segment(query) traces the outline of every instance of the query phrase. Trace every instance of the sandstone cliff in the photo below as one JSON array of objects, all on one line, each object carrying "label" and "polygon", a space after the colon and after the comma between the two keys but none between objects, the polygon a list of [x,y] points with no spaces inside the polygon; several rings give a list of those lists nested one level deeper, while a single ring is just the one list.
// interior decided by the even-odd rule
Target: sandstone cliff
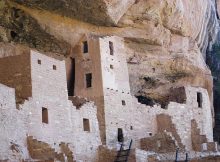
[{"label": "sandstone cliff", "polygon": [[195,0],[191,1],[177,0],[126,0],[122,1],[118,0],[111,1],[107,0],[85,1],[72,0],[52,1],[24,1],[10,0],[8,1],[0,0],[0,40],[4,42],[22,44],[41,51],[57,53],[68,56],[70,50],[80,39],[84,34],[107,35],[117,35],[125,38],[126,42],[127,58],[129,65],[130,81],[133,95],[139,96],[158,102],[165,106],[169,97],[170,88],[181,85],[201,86],[208,90],[210,97],[212,96],[212,78],[211,73],[205,62],[207,47],[212,45],[215,39],[218,29],[218,22],[216,14],[215,3],[213,0]]},{"label": "sandstone cliff", "polygon": [[[10,121],[0,125],[7,128],[10,124],[10,129],[5,133],[2,139],[6,139],[8,147],[14,130],[21,131],[20,136],[12,137],[12,139],[28,136],[27,145],[31,158],[41,159],[45,156],[65,161],[66,155],[70,160],[74,157],[85,159],[96,158],[96,148],[100,147],[100,151],[105,151],[104,145],[111,149],[118,142],[115,137],[125,130],[125,138],[132,138],[143,139],[144,145],[148,145],[148,141],[151,136],[150,143],[159,149],[158,138],[165,135],[164,146],[172,144],[171,153],[179,146],[181,150],[205,151],[201,146],[212,145],[214,149],[206,149],[216,151],[216,144],[212,139],[212,116],[215,112],[217,127],[215,127],[216,132],[220,131],[220,125],[218,105],[218,97],[220,93],[220,79],[219,75],[220,69],[220,41],[219,26],[220,0],[85,0],[61,0],[57,1],[51,0],[0,0],[0,58],[11,55],[19,55],[27,53],[30,48],[65,61],[59,66],[58,59],[54,64],[53,58],[42,55],[32,49],[26,60],[35,62],[33,68],[25,67],[29,69],[38,69],[32,73],[34,77],[28,77],[36,86],[37,99],[30,100],[29,95],[22,97],[28,101],[16,109],[15,102],[11,113],[7,113],[8,109],[2,106],[3,121]],[[15,79],[11,80],[7,78],[9,63],[3,65],[2,78],[10,82],[7,86],[12,87],[12,83],[17,85],[19,76],[23,85],[26,75],[20,70],[14,74]],[[48,124],[48,109],[57,126],[49,133],[47,128],[43,133],[42,124]],[[25,151],[26,143],[20,141],[13,144],[11,149],[15,158],[20,158],[15,153],[23,153],[16,148],[19,143]],[[2,93],[3,99],[11,95],[14,90],[3,87]],[[41,96],[43,102],[52,101],[51,108],[42,107],[39,103]],[[212,114],[210,109],[213,98],[213,78],[214,74],[214,108]],[[18,85],[15,89],[15,96],[25,90]],[[63,139],[57,143],[57,139],[49,140],[51,147],[46,142],[54,135]],[[39,117],[35,119],[35,101],[39,108]],[[22,65],[24,61],[20,63],[16,60],[10,65],[17,70],[16,65]],[[90,130],[89,120],[96,122],[91,127],[91,133],[87,134]],[[68,75],[68,91],[66,87],[66,67]],[[30,119],[36,120],[37,127],[33,126]],[[15,129],[14,122],[17,118],[19,126]],[[104,36],[118,36],[125,39],[109,37]],[[88,99],[93,100],[95,104],[86,101]],[[29,126],[33,136],[29,136]],[[87,91],[80,92],[85,86]],[[6,58],[8,62],[12,62],[11,58]],[[114,63],[105,61],[104,59],[114,61]],[[110,85],[116,83],[118,88]],[[104,87],[105,82],[111,83]],[[68,97],[75,95],[80,98]],[[26,157],[29,153],[23,151]],[[218,133],[214,138],[219,139]],[[8,156],[6,151],[4,159]],[[114,70],[108,71],[107,67]],[[125,76],[119,77],[118,73]],[[126,132],[131,132],[132,137]],[[62,89],[56,88],[62,85]],[[8,114],[10,120],[6,119]],[[134,146],[138,148],[139,143]],[[168,105],[169,101],[174,101]],[[90,141],[95,141],[93,145]],[[92,154],[87,154],[86,150]],[[106,159],[106,154],[102,157]],[[79,96],[88,98],[83,99]],[[73,148],[77,149],[72,152]],[[195,118],[195,122],[191,121]]]}]

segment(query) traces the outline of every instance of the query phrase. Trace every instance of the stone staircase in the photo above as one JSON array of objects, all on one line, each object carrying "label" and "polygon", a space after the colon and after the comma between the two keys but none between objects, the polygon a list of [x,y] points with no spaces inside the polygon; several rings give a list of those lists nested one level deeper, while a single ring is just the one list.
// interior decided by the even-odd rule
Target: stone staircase
[{"label": "stone staircase", "polygon": [[191,138],[193,139],[192,142],[192,147],[194,151],[202,152],[205,151],[211,151],[216,152],[218,151],[217,144],[216,142],[208,142],[207,138],[206,137],[206,136],[201,134],[201,130],[198,127],[198,125],[195,120],[191,120]]},{"label": "stone staircase", "polygon": [[177,141],[175,139],[171,134],[172,133],[168,132],[164,131],[165,132],[159,132],[153,136],[152,137],[142,138],[140,141],[140,149],[146,151],[152,151],[157,153],[161,153],[161,154],[169,152],[175,152],[177,147],[178,147]]},{"label": "stone staircase", "polygon": [[140,143],[141,145],[141,149],[147,151],[153,151],[159,153],[175,152],[176,150],[176,148],[178,148],[183,151],[185,150],[185,146],[183,145],[180,137],[177,131],[175,124],[174,125],[171,118],[172,117],[166,114],[160,114],[158,115],[157,116],[157,123],[158,129],[157,134],[154,135],[154,136],[141,139]]},{"label": "stone staircase", "polygon": [[28,136],[27,138],[28,150],[30,155],[32,159],[36,159],[42,161],[52,161],[57,160],[62,162],[66,162],[64,161],[68,160],[68,162],[74,162],[73,158],[73,154],[65,143],[61,143],[59,146],[61,147],[61,153],[57,153],[54,148],[53,148],[48,144],[46,143],[33,138],[33,136]]},{"label": "stone staircase", "polygon": [[170,116],[166,114],[160,114],[158,115],[157,116],[157,122],[158,128],[158,132],[164,132],[164,131],[172,133],[172,135],[176,141],[180,150],[185,150],[185,147],[182,142],[177,130],[175,125],[172,121],[172,120],[171,116]]}]

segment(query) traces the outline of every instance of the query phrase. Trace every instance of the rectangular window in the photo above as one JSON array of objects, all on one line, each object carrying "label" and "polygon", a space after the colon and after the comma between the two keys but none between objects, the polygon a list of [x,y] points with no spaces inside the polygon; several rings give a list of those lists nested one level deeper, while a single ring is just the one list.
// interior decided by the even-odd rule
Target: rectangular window
[{"label": "rectangular window", "polygon": [[202,93],[198,92],[197,93],[197,99],[198,107],[201,108],[202,108]]},{"label": "rectangular window", "polygon": [[57,69],[56,65],[53,65],[53,70],[56,70]]},{"label": "rectangular window", "polygon": [[110,55],[114,55],[114,51],[113,42],[109,41],[109,43]]},{"label": "rectangular window", "polygon": [[48,109],[43,107],[42,110],[42,123],[44,123],[48,124]]},{"label": "rectangular window", "polygon": [[88,73],[87,75],[86,73],[86,88],[88,88],[92,87],[92,73]]},{"label": "rectangular window", "polygon": [[89,42],[85,41],[83,43],[83,53],[88,53],[88,43]]},{"label": "rectangular window", "polygon": [[41,64],[41,60],[38,59],[38,64]]},{"label": "rectangular window", "polygon": [[125,106],[126,104],[126,103],[123,99],[122,101],[122,105]]},{"label": "rectangular window", "polygon": [[87,119],[83,118],[83,127],[84,131],[86,131],[90,132],[90,128],[89,119]]},{"label": "rectangular window", "polygon": [[113,65],[110,65],[110,69],[113,69],[114,68]]}]

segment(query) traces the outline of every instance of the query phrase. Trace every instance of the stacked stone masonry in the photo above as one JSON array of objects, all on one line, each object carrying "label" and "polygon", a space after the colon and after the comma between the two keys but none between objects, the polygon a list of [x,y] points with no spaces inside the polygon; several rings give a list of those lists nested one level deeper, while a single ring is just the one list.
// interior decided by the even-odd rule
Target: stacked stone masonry
[{"label": "stacked stone masonry", "polygon": [[[130,90],[129,75],[127,66],[126,55],[122,38],[116,37],[98,37],[91,35],[85,35],[72,51],[71,55],[64,60],[58,60],[47,56],[33,50],[28,51],[24,54],[14,56],[10,54],[0,60],[0,75],[5,76],[0,78],[0,122],[0,160],[17,161],[51,160],[62,161],[69,159],[68,161],[99,161],[107,156],[105,154],[109,153],[112,160],[119,145],[118,138],[118,129],[122,129],[124,137],[124,142],[127,146],[131,139],[134,141],[132,148],[137,161],[145,161],[154,153],[161,157],[167,157],[161,153],[173,153],[178,146],[184,151],[197,151],[194,146],[193,132],[197,132],[197,136],[203,136],[206,140],[197,146],[203,148],[206,144],[206,148],[198,151],[217,151],[216,145],[213,141],[212,120],[211,106],[209,96],[206,89],[188,86],[180,87],[176,87],[176,91],[180,89],[183,97],[180,100],[174,96],[165,109],[158,104],[151,106],[144,105],[139,103],[136,97],[132,95]],[[171,148],[166,150],[165,145],[161,146],[167,138],[166,144],[172,144]],[[16,81],[15,78],[21,78],[29,82]],[[23,61],[22,69],[29,69],[18,71]],[[26,86],[28,94],[22,89]],[[15,102],[20,99],[25,100],[22,102]],[[145,146],[147,144],[151,145],[152,147]],[[51,154],[46,157],[46,153]],[[7,69],[4,67],[7,63]],[[88,73],[90,77],[86,77]]]}]

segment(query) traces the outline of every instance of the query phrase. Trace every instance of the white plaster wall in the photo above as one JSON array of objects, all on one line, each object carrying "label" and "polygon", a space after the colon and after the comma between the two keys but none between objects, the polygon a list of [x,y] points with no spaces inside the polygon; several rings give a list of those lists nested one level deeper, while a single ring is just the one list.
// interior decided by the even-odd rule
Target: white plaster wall
[{"label": "white plaster wall", "polygon": [[[157,125],[156,116],[162,113],[170,115],[172,117],[172,121],[175,125],[182,142],[188,150],[192,149],[191,142],[191,120],[195,118],[202,135],[203,134],[206,135],[209,141],[212,141],[212,122],[211,111],[208,94],[206,90],[201,88],[191,87],[186,87],[186,91],[187,99],[186,104],[182,104],[171,102],[168,106],[167,110],[162,109],[161,107],[156,105],[152,107],[140,104],[135,97],[131,96],[130,92],[129,77],[127,67],[127,63],[125,57],[124,48],[123,44],[122,39],[115,37],[107,37],[103,38],[100,38],[101,63],[102,67],[103,84],[105,112],[106,129],[106,133],[107,145],[110,147],[115,147],[117,143],[117,129],[122,128],[126,140],[131,140],[129,139],[137,140],[144,137],[148,137],[151,132],[153,136],[157,131]],[[203,102],[202,109],[198,108],[197,97],[197,92],[201,92],[203,96]],[[110,55],[109,41],[112,41],[114,45],[114,56]],[[124,107],[122,104],[122,99],[127,103]],[[110,69],[110,64],[114,66],[114,69]],[[129,129],[132,125],[133,130]]]},{"label": "white plaster wall", "polygon": [[[82,108],[76,110],[76,109],[71,112],[72,113],[71,118],[72,116],[73,128],[73,134],[72,141],[76,141],[74,145],[74,149],[77,160],[78,159],[90,161],[97,161],[97,149],[100,144],[101,146],[101,142],[99,129],[97,117],[97,109],[93,102],[89,102],[85,104],[81,107]],[[90,128],[90,132],[84,131],[83,126],[83,118],[89,119]]]},{"label": "white plaster wall", "polygon": [[191,121],[193,118],[193,113],[191,108],[184,104],[180,104],[172,102],[168,105],[168,110],[164,112],[172,117],[172,121],[175,125],[177,132],[180,137],[181,141],[186,147],[186,149],[191,150],[192,148],[191,131]]},{"label": "white plaster wall", "polygon": [[[31,50],[31,67],[32,87],[32,94],[33,98],[38,99],[36,98],[41,98],[47,101],[50,100],[59,100],[61,99],[66,100],[68,99],[67,86],[66,76],[65,61],[60,61],[55,59],[39,53],[35,51]],[[55,65],[57,70],[53,70],[53,65]],[[38,59],[41,60],[41,64],[38,64]]]},{"label": "white plaster wall", "polygon": [[[213,126],[212,119],[211,106],[209,96],[207,90],[206,90],[202,88],[192,87],[187,86],[185,89],[186,89],[187,99],[186,104],[190,106],[194,111],[193,116],[197,121],[197,122],[202,134],[206,135],[209,142],[212,142],[213,140]],[[197,98],[197,92],[203,93],[202,94],[202,108],[200,108],[198,107]]]},{"label": "white plaster wall", "polygon": [[[11,161],[21,161],[21,159],[24,159],[28,157],[27,149],[26,144],[26,127],[25,129],[26,118],[22,112],[16,109],[15,98],[15,90],[12,88],[10,88],[1,84],[0,85],[0,140],[0,159],[4,160],[9,159],[11,159]],[[11,142],[19,146],[18,148],[19,152],[14,152],[10,149],[11,143]]]},{"label": "white plaster wall", "polygon": [[[56,151],[59,151],[59,143],[63,142],[68,143],[70,147],[74,154],[75,160],[83,160],[96,161],[97,155],[97,150],[99,145],[101,145],[98,123],[96,115],[96,107],[93,102],[89,102],[85,104],[79,109],[75,108],[70,101],[66,100],[67,101],[60,100],[60,102],[55,102],[53,103],[49,102],[45,103],[31,99],[25,103],[22,108],[25,111],[29,113],[25,114],[28,116],[28,135],[34,136],[38,140],[45,142],[51,145],[51,147],[56,149]],[[49,122],[48,124],[42,123],[42,107],[48,108],[48,112]],[[83,118],[89,119],[90,123],[90,132],[85,132],[83,129]]]},{"label": "white plaster wall", "polygon": [[[0,120],[0,135],[0,139],[5,139],[0,142],[4,147],[0,147],[0,159],[4,159],[9,158],[15,160],[13,154],[9,149],[11,140],[21,146],[22,151],[21,158],[28,158],[26,147],[26,135],[34,136],[37,139],[48,143],[57,150],[60,142],[70,143],[70,146],[73,151],[77,161],[83,160],[92,161],[96,161],[97,148],[101,143],[99,135],[96,106],[91,102],[85,103],[78,111],[68,99],[66,84],[65,67],[64,62],[56,60],[33,51],[31,52],[32,97],[21,106],[21,110],[17,110],[15,104],[15,94],[14,89],[0,85]],[[209,141],[212,141],[212,123],[211,110],[207,91],[201,88],[186,87],[187,100],[186,104],[170,103],[167,110],[162,109],[161,107],[156,105],[152,107],[140,104],[135,97],[131,96],[130,91],[129,80],[125,56],[123,53],[123,45],[122,40],[116,37],[108,37],[104,38],[100,38],[100,42],[101,52],[104,99],[105,110],[106,132],[107,146],[111,148],[116,147],[117,141],[117,128],[123,128],[125,139],[128,143],[133,138],[135,147],[139,144],[136,141],[142,138],[151,136],[148,133],[157,134],[157,128],[156,115],[163,113],[170,115],[172,117],[172,121],[176,126],[177,131],[181,138],[183,144],[190,150],[191,148],[191,120],[195,118],[203,134],[206,135]],[[42,107],[48,108],[49,116],[49,124],[42,123]],[[203,103],[202,108],[198,108],[196,96],[197,90],[203,94]],[[90,132],[83,131],[83,118],[89,119],[90,123]],[[109,41],[114,42],[114,55],[110,56],[109,45]],[[39,58],[41,61],[41,66],[36,62]],[[114,69],[110,69],[110,64],[114,65]],[[56,65],[57,70],[53,70],[53,65]],[[127,104],[122,106],[122,100]],[[131,125],[133,128],[131,131]]]},{"label": "white plaster wall", "polygon": [[[105,95],[104,99],[105,105],[106,130],[106,132],[107,145],[110,147],[115,147],[117,143],[117,132],[118,128],[122,128],[123,130],[124,136],[126,141],[129,142],[133,138],[134,142],[134,146],[139,144],[135,142],[136,141],[145,137],[150,137],[151,132],[153,136],[157,131],[157,128],[156,115],[164,111],[162,109],[155,105],[154,107],[143,105],[137,102],[137,99],[129,94],[126,94],[119,91],[117,91],[110,89],[105,89]],[[124,100],[126,104],[127,105],[122,105],[122,100]],[[133,129],[131,131],[131,127],[132,125]]]},{"label": "white plaster wall", "polygon": [[[171,119],[176,128],[177,132],[181,138],[181,142],[185,145],[187,150],[192,150],[191,127],[191,120],[195,119],[197,123],[202,135],[206,135],[210,142],[213,140],[208,138],[212,136],[212,127],[205,127],[204,122],[212,123],[212,120],[207,113],[211,114],[209,102],[207,91],[199,88],[187,87],[187,90],[189,90],[195,94],[199,89],[203,95],[203,102],[204,104],[202,109],[197,107],[192,107],[192,103],[188,101],[192,98],[192,94],[187,93],[187,104],[181,104],[173,102],[169,103],[168,108],[163,110],[158,104],[152,107],[141,104],[137,102],[137,99],[129,94],[124,93],[110,89],[105,89],[105,109],[107,144],[110,147],[116,147],[117,139],[117,129],[122,127],[125,136],[125,140],[129,141],[131,138],[135,141],[142,138],[151,136],[148,134],[151,133],[153,135],[157,133],[157,125],[156,116],[159,114],[167,114],[171,116]],[[125,100],[126,104],[124,107],[122,104],[121,100]],[[132,126],[134,130],[130,130],[130,126]],[[193,102],[197,102],[196,98],[195,101],[191,100]],[[138,145],[138,143],[135,144]]]},{"label": "white plaster wall", "polygon": [[[130,92],[129,78],[125,52],[123,39],[118,37],[113,36],[115,37],[109,37],[99,38],[100,46],[101,63],[102,71],[103,87],[121,91],[126,92],[124,93]],[[115,55],[110,55],[109,41],[113,42],[114,54]],[[113,69],[110,68],[110,65],[113,65]]]},{"label": "white plaster wall", "polygon": [[[68,138],[71,133],[72,129],[72,125],[70,117],[70,106],[69,106],[64,102],[66,101],[54,102],[49,102],[37,100],[36,100],[32,98],[28,100],[30,101],[26,101],[22,107],[23,111],[25,111],[27,116],[28,116],[28,126],[27,124],[28,130],[28,134],[39,140],[44,141],[50,144],[54,144],[54,142],[63,142],[67,141]],[[42,107],[44,107],[48,109],[48,116],[49,122],[48,124],[44,123],[42,123]]]},{"label": "white plaster wall", "polygon": [[[78,110],[73,106],[71,102],[67,100],[67,89],[65,65],[64,61],[60,61],[37,53],[32,53],[32,75],[33,99],[27,107],[33,107],[31,113],[29,131],[30,133],[43,141],[48,142],[52,145],[56,142],[63,142],[70,143],[74,151],[75,155],[78,160],[84,160],[86,159],[92,161],[96,156],[97,147],[101,144],[100,140],[98,123],[96,115],[96,107],[93,103],[89,103],[85,104]],[[48,108],[49,118],[49,124],[45,124],[41,122],[42,118],[41,117],[42,107]],[[91,132],[87,132],[83,131],[83,118],[87,118],[90,120],[90,124]],[[37,62],[38,58],[42,60],[41,66]],[[56,65],[57,70],[52,69],[53,65]]]},{"label": "white plaster wall", "polygon": [[[71,150],[72,150],[77,161],[96,161],[98,146],[101,145],[97,115],[97,109],[93,102],[88,102],[79,109],[72,105],[72,102],[67,99],[65,65],[63,61],[56,60],[32,51],[31,58],[32,91],[32,97],[25,101],[23,105],[19,105],[20,110],[16,110],[15,99],[15,90],[0,84],[0,144],[2,144],[0,148],[0,159],[10,159],[10,161],[21,161],[21,159],[30,159],[27,149],[26,138],[27,136],[31,136],[40,141],[48,143],[53,148],[59,152],[59,143],[64,142],[69,144]],[[14,156],[14,152],[10,151],[11,141],[19,145],[19,148],[22,149],[20,155]],[[42,107],[47,108],[48,112],[49,124],[42,123]],[[83,118],[89,119],[91,132],[85,132],[83,129]],[[41,61],[41,66],[36,62],[39,58]],[[53,70],[53,64],[55,64],[58,70]]]},{"label": "white plaster wall", "polygon": [[[132,126],[133,126],[135,130],[135,126],[133,125],[132,125],[132,121],[136,116],[136,114],[132,114],[132,105],[133,105],[131,96],[127,94],[122,94],[121,92],[117,92],[114,90],[109,89],[105,89],[105,95],[104,99],[105,105],[105,111],[106,131],[106,135],[107,145],[111,147],[116,147],[117,141],[117,134],[118,128],[122,128],[125,137],[128,138],[131,133],[130,126]],[[124,100],[126,104],[124,107],[122,104],[122,100]],[[129,140],[131,139],[126,139]]]}]

